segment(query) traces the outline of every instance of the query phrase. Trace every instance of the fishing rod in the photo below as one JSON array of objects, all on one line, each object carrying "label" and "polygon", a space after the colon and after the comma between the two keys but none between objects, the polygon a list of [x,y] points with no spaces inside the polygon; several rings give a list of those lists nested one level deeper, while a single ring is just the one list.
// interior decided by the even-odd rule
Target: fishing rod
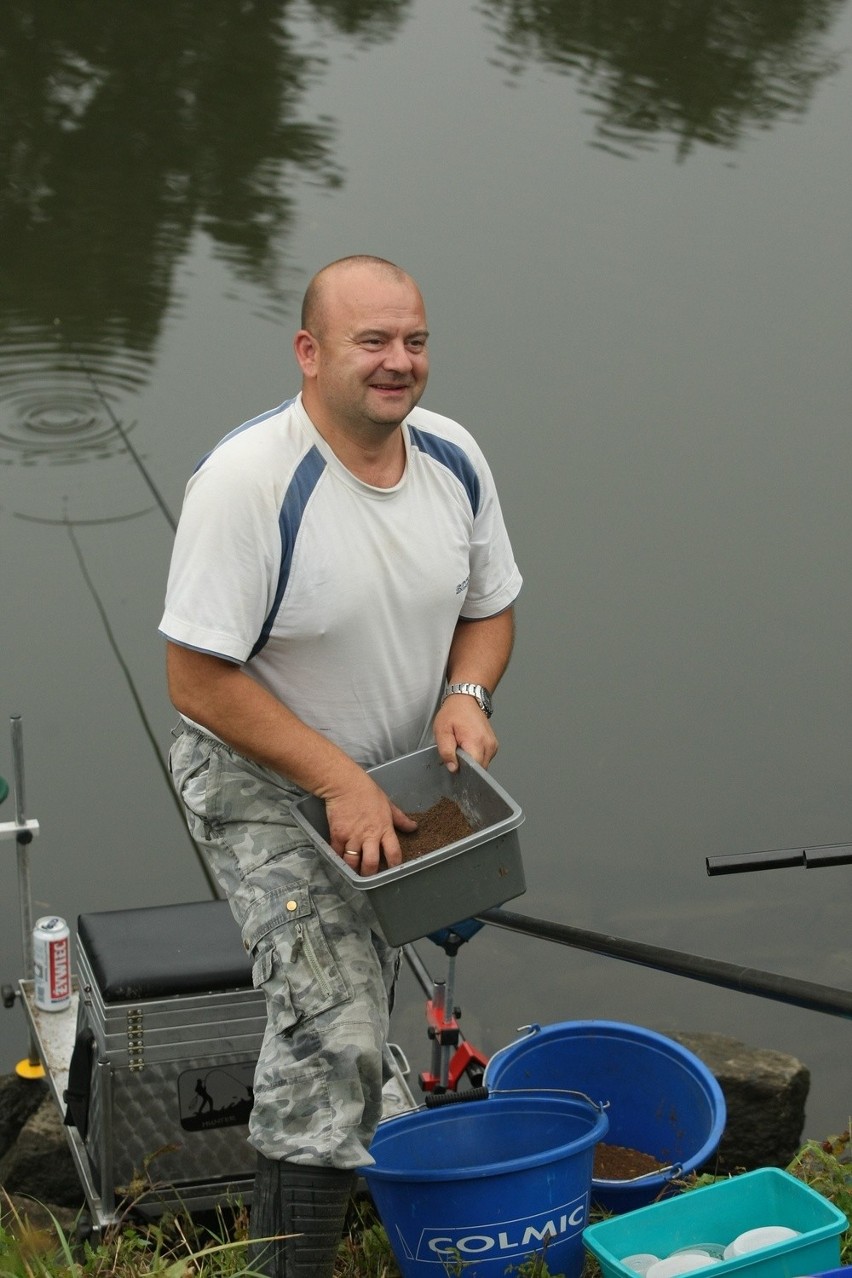
[{"label": "fishing rod", "polygon": [[[61,521],[38,520],[33,522],[54,522],[65,527],[85,583],[94,602],[109,643],[126,681],[138,716],[153,751],[161,774],[181,819],[181,824],[193,848],[212,896],[219,898],[218,887],[210,869],[186,826],[181,805],[172,785],[157,740],[129,666],[122,652],[109,620],[107,612],[88,569],[82,549],[74,531],[75,525],[86,523],[117,522],[122,517],[106,520],[72,521],[66,513]],[[177,522],[135,448],[93,372],[84,361],[77,347],[62,333],[81,371],[88,380],[124,447],[139,471],[173,533],[177,530]],[[62,326],[61,320],[57,318],[54,323],[61,332]],[[123,518],[136,518],[136,513]]]},{"label": "fishing rod", "polygon": [[92,597],[111,648],[124,676],[145,734],[153,750],[157,765],[192,846],[197,856],[208,886],[214,897],[218,895],[216,883],[211,871],[186,827],[182,807],[174,788],[160,750],[157,739],[131,671],[119,645],[104,605],[92,579],[72,524],[68,522],[66,526],[84,581]]},{"label": "fishing rod", "polygon": [[[153,479],[139,456],[122,424],[92,371],[84,361],[76,345],[66,337],[63,331],[63,339],[67,342],[82,373],[87,379],[105,411],[113,428],[119,436],[127,452],[139,471],[173,532],[177,530],[177,521],[168,507]],[[62,332],[62,321],[57,318],[54,322]]]},{"label": "fishing rod", "polygon": [[814,847],[771,850],[741,854],[727,854],[704,859],[709,876],[782,868],[820,868],[842,864],[852,864],[852,845],[846,844],[819,845]]},{"label": "fishing rod", "polygon": [[183,810],[172,785],[154,732],[128,663],[123,654],[110,622],[108,614],[90,573],[79,541],[74,531],[76,527],[88,527],[127,521],[150,513],[153,507],[149,507],[144,510],[125,515],[99,519],[71,520],[66,512],[61,519],[51,519],[15,512],[17,518],[34,523],[65,528],[72,546],[85,584],[94,602],[109,644],[125,679],[145,734],[153,750],[157,764],[181,820],[181,824],[197,856],[208,885],[214,897],[218,896],[218,889],[207,864],[200,855],[198,848],[185,825]]},{"label": "fishing rod", "polygon": [[543,920],[495,907],[476,915],[478,920],[507,930],[619,959],[737,991],[848,1019],[852,1017],[852,992],[781,975],[578,928],[555,922]]}]

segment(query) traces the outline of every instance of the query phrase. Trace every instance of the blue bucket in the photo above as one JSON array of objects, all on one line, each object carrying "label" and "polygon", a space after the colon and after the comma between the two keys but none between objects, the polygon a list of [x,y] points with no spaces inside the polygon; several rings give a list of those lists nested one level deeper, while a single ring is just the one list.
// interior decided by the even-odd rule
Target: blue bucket
[{"label": "blue bucket", "polygon": [[605,1180],[592,1177],[592,1202],[611,1213],[630,1211],[676,1191],[676,1180],[704,1164],[718,1148],[726,1121],[726,1106],[719,1084],[703,1062],[678,1043],[651,1030],[617,1022],[591,1020],[559,1023],[546,1027],[530,1026],[525,1037],[496,1052],[486,1066],[484,1081],[491,1093],[558,1088],[580,1091],[607,1107],[609,1122],[608,1143],[649,1154],[665,1167],[634,1180]]},{"label": "blue bucket", "polygon": [[419,1110],[381,1122],[369,1150],[376,1163],[361,1169],[404,1278],[441,1278],[458,1264],[466,1278],[504,1278],[506,1269],[543,1250],[551,1272],[579,1278],[585,1260],[582,1233],[588,1220],[595,1143],[604,1137],[609,1124],[605,1114],[585,1100],[547,1096],[523,1096],[458,1102],[436,1108]]}]

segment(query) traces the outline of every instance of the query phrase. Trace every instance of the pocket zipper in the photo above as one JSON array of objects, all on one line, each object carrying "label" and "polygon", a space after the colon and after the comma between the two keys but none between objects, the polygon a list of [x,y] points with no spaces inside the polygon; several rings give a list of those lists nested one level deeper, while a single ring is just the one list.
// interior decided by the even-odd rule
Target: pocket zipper
[{"label": "pocket zipper", "polygon": [[330,998],[333,992],[326,975],[321,966],[309,934],[300,922],[295,924],[296,934],[296,940],[291,952],[291,962],[295,961],[301,951],[304,950],[305,957],[312,973],[324,996]]}]

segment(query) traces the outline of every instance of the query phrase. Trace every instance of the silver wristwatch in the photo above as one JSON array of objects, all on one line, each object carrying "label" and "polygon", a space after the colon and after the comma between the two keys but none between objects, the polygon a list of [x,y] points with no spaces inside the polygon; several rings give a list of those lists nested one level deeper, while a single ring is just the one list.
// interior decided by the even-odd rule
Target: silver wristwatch
[{"label": "silver wristwatch", "polygon": [[449,696],[455,694],[464,694],[474,697],[483,713],[490,719],[493,711],[491,695],[483,685],[467,682],[448,684],[445,690],[442,702]]}]

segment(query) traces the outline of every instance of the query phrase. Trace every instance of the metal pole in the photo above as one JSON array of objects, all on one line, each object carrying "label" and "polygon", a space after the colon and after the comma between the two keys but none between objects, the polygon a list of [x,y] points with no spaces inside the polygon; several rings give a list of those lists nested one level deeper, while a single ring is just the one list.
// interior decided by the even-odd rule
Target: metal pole
[{"label": "metal pole", "polygon": [[[444,1011],[443,1018],[444,1022],[454,1021],[455,975],[455,955],[448,955],[448,970],[444,992]],[[449,1041],[442,1044],[440,1079],[443,1088],[448,1087],[451,1060],[455,1049],[456,1044]]]},{"label": "metal pole", "polygon": [[407,943],[402,946],[403,953],[415,978],[418,982],[427,998],[431,998],[433,987],[433,981],[422,961],[411,943]]},{"label": "metal pole", "polygon": [[32,940],[32,900],[28,848],[33,836],[26,828],[25,813],[25,789],[23,755],[23,733],[21,717],[14,714],[11,718],[11,729],[15,798],[15,821],[19,829],[16,835],[17,863],[24,974],[26,979],[33,979],[34,971]]},{"label": "metal pole", "polygon": [[[23,753],[23,734],[22,721],[20,715],[11,715],[11,732],[15,794],[15,811],[18,885],[22,936],[23,963],[25,979],[30,980],[34,978],[32,899],[28,848],[33,836],[25,817],[25,787]],[[29,1038],[29,1048],[26,1066],[22,1061],[18,1067],[18,1071],[29,1078],[42,1076],[43,1070],[35,1037],[31,1031]]]},{"label": "metal pole", "polygon": [[[431,1075],[444,1086],[446,1081],[443,1076],[442,1065],[443,1053],[439,1035],[436,1030],[432,1039],[431,1062]],[[445,983],[440,980],[436,980],[433,985],[432,1002],[433,1013],[438,1021],[442,1022],[445,1018]]]},{"label": "metal pole", "polygon": [[852,992],[767,972],[576,928],[563,924],[533,918],[495,907],[482,912],[476,917],[486,923],[539,938],[616,958],[742,992],[845,1018],[852,1018]]}]

